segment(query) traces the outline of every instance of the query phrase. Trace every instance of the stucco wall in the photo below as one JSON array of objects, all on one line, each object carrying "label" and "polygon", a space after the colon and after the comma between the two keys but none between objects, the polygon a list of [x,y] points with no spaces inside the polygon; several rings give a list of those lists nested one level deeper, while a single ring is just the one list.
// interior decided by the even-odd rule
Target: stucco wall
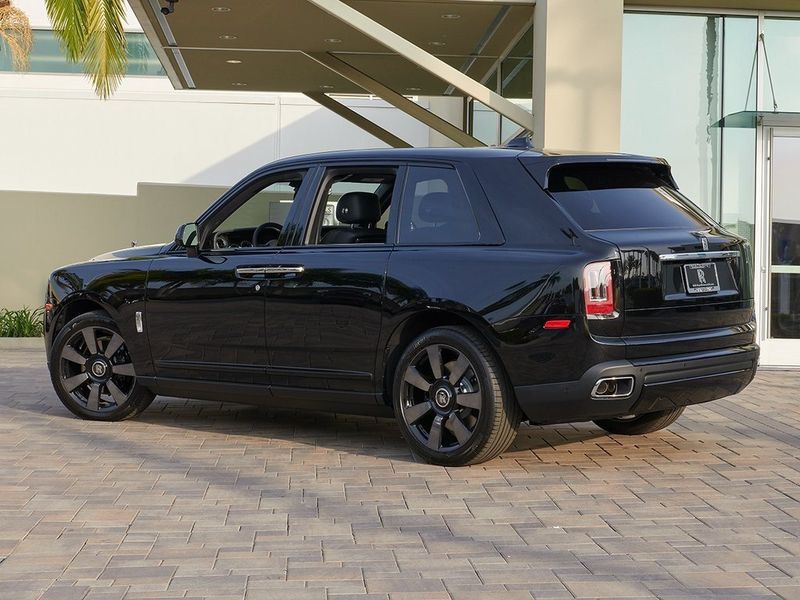
[{"label": "stucco wall", "polygon": [[18,308],[24,306],[37,307],[43,305],[47,278],[52,270],[61,266],[86,260],[104,252],[129,246],[133,240],[140,245],[171,241],[179,224],[192,221],[223,192],[224,188],[194,186],[141,184],[135,196],[97,194],[76,194],[0,191],[3,229],[0,251],[0,307]]}]

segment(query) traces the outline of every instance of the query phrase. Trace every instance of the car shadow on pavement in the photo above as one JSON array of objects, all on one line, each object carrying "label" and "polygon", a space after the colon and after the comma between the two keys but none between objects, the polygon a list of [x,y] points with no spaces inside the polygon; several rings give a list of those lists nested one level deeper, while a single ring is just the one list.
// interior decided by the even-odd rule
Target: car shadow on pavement
[{"label": "car shadow on pavement", "polygon": [[[402,436],[395,419],[387,418],[265,408],[232,404],[159,397],[150,408],[135,419],[153,425],[235,436],[265,438],[287,443],[308,445],[319,449],[363,455],[386,459],[420,461],[411,452]],[[591,423],[566,424],[555,426],[535,426],[523,423],[512,445],[505,454],[552,448],[587,442],[608,435]]]}]

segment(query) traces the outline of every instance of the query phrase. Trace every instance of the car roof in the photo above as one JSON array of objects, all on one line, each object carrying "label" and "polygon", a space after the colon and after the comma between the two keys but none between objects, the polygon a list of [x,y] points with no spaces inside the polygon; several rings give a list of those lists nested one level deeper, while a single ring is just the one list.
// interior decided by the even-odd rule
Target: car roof
[{"label": "car roof", "polygon": [[562,150],[542,150],[499,147],[479,147],[477,148],[407,148],[399,149],[391,148],[333,151],[301,155],[281,159],[266,165],[269,169],[304,165],[310,163],[324,163],[340,161],[350,162],[360,160],[402,161],[417,160],[460,160],[467,161],[502,158],[524,158],[535,161],[540,160],[546,163],[585,162],[594,160],[607,161],[666,162],[661,159],[645,156],[617,153],[596,153]]}]

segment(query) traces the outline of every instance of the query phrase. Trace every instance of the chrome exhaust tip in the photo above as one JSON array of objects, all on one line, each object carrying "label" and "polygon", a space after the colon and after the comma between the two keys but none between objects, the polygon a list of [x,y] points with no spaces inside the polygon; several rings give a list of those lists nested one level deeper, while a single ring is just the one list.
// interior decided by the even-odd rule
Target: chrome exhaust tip
[{"label": "chrome exhaust tip", "polygon": [[616,377],[602,378],[597,381],[592,390],[591,397],[598,399],[619,399],[628,397],[633,393],[634,385],[634,377],[630,376],[623,376],[621,377]]}]

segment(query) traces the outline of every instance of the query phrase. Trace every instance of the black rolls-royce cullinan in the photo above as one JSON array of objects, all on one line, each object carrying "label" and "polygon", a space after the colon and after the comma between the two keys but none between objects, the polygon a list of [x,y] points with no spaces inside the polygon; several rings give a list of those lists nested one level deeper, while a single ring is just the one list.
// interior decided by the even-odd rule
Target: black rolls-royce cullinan
[{"label": "black rolls-royce cullinan", "polygon": [[135,416],[159,395],[394,417],[416,454],[440,465],[463,465],[487,460],[506,450],[523,420],[538,424],[591,420],[613,434],[644,434],[674,423],[686,406],[738,393],[753,379],[757,363],[750,250],[746,241],[726,231],[680,194],[665,160],[625,155],[575,155],[495,148],[349,151],[284,159],[256,171],[229,190],[193,223],[181,226],[171,244],[122,250],[53,272],[49,280],[45,322],[49,365],[56,392],[66,407],[81,418],[112,421]]}]

